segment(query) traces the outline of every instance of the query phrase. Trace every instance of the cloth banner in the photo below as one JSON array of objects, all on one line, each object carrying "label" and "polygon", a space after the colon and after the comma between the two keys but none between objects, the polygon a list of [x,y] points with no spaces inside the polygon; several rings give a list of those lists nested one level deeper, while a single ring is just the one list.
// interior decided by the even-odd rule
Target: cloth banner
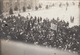
[{"label": "cloth banner", "polygon": [[57,25],[56,25],[52,23],[51,24],[51,29],[53,30],[57,30]]}]

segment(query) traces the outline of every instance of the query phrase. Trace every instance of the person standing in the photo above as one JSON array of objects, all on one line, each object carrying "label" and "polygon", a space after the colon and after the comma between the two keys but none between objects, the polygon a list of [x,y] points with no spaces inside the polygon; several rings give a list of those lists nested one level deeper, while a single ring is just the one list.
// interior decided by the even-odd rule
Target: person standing
[{"label": "person standing", "polygon": [[74,16],[72,17],[71,15],[70,20],[72,24],[74,21]]}]

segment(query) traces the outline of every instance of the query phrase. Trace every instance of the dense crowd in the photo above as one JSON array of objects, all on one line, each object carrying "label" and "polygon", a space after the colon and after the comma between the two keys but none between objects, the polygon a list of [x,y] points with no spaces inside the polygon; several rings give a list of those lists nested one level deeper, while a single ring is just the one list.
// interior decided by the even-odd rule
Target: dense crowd
[{"label": "dense crowd", "polygon": [[[28,43],[40,45],[50,47],[54,47],[63,49],[67,50],[76,51],[80,51],[80,26],[75,26],[71,28],[69,28],[69,23],[64,21],[65,20],[59,20],[59,16],[56,21],[54,18],[51,20],[47,19],[49,18],[44,19],[41,17],[36,17],[36,16],[34,17],[30,16],[30,14],[26,17],[24,17],[20,15],[16,16],[10,16],[6,18],[2,17],[4,18],[0,18],[0,35],[1,37],[6,39],[7,38],[12,40],[16,40],[21,41]],[[53,24],[57,25],[57,30],[51,29],[51,23],[53,23]]]}]

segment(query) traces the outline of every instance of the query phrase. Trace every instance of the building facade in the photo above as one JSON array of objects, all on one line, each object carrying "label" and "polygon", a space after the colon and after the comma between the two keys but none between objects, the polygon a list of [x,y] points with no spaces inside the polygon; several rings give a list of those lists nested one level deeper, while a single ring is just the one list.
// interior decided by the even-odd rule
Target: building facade
[{"label": "building facade", "polygon": [[27,10],[28,5],[29,6],[33,9],[34,9],[34,7],[38,5],[39,1],[37,0],[1,0],[0,3],[0,10],[3,12],[8,12],[10,9],[11,8],[14,10],[16,6],[18,9],[18,10],[22,10],[24,6]]}]

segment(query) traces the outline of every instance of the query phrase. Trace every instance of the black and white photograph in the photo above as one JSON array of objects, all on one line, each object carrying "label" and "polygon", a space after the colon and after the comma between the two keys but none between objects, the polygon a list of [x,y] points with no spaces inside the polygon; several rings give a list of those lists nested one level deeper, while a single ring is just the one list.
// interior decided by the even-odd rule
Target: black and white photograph
[{"label": "black and white photograph", "polygon": [[80,55],[80,0],[0,0],[0,55]]}]

